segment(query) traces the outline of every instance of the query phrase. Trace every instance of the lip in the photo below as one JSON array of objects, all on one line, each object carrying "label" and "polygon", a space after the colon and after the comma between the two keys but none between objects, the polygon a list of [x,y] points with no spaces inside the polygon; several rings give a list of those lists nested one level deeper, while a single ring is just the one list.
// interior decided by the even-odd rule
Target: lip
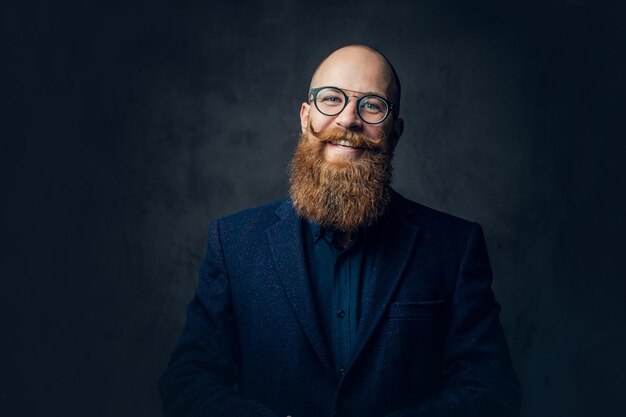
[{"label": "lip", "polygon": [[343,148],[360,149],[367,149],[364,147],[360,146],[356,146],[352,145],[349,141],[345,140],[341,140],[337,142],[330,142],[329,144],[333,145],[334,146],[338,146]]},{"label": "lip", "polygon": [[353,148],[360,148],[356,146],[355,146],[350,142],[347,140],[343,139],[336,142],[331,142],[334,144],[340,146],[348,147]]},{"label": "lip", "polygon": [[343,145],[341,144],[330,143],[328,144],[330,147],[342,149],[346,151],[359,151],[364,149],[364,148],[352,146]]},{"label": "lip", "polygon": [[325,155],[328,160],[345,159],[353,159],[359,156],[364,152],[364,148],[355,147],[347,146],[331,143],[327,143],[326,148]]}]

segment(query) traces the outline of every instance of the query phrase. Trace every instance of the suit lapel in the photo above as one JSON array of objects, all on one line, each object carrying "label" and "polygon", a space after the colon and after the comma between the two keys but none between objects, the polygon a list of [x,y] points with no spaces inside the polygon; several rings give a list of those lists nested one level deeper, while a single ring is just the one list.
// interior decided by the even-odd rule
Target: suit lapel
[{"label": "suit lapel", "polygon": [[301,222],[292,206],[291,201],[288,201],[277,209],[276,214],[282,219],[267,231],[274,264],[284,290],[301,327],[315,351],[324,365],[331,367],[331,363],[327,348],[322,337],[321,328],[317,314],[305,259]]},{"label": "suit lapel", "polygon": [[351,358],[346,369],[349,369],[361,353],[382,318],[406,267],[416,244],[419,228],[407,219],[410,213],[403,201],[403,197],[394,193],[389,209],[382,222],[382,229],[369,284],[362,305],[356,341],[352,351]]}]

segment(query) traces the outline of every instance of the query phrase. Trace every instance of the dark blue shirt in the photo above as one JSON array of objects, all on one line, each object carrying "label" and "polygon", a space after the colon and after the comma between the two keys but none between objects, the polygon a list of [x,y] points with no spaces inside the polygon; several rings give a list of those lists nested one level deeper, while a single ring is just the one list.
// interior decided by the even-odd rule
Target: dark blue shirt
[{"label": "dark blue shirt", "polygon": [[339,234],[329,228],[324,228],[317,224],[304,221],[304,244],[309,274],[317,308],[322,325],[322,329],[337,370],[341,374],[357,337],[359,319],[359,310],[373,262],[375,233],[373,229],[361,230],[353,234],[352,239],[346,248],[342,247],[337,240]]}]

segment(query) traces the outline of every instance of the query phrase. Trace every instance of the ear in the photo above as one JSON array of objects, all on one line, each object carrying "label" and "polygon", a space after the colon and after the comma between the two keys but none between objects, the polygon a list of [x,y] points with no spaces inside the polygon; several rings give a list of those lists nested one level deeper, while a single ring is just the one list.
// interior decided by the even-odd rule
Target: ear
[{"label": "ear", "polygon": [[394,141],[391,145],[393,150],[394,149],[398,142],[404,130],[404,120],[401,118],[397,118],[394,122],[393,128],[392,128],[394,135]]},{"label": "ear", "polygon": [[307,129],[309,121],[309,113],[310,107],[309,103],[303,102],[301,107],[300,116],[301,126],[301,130],[303,133]]}]

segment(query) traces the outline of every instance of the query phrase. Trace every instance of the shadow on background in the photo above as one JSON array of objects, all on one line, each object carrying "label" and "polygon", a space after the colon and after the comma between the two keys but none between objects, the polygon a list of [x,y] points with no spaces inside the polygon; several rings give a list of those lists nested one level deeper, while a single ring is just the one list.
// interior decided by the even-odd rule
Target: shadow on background
[{"label": "shadow on background", "polygon": [[368,43],[384,52],[395,65],[403,82],[402,111],[407,127],[396,154],[395,187],[406,196],[433,207],[480,222],[485,228],[495,275],[494,289],[503,308],[502,320],[524,390],[524,417],[615,415],[624,409],[626,294],[623,266],[626,203],[624,196],[625,8],[591,1],[317,2],[292,1],[240,2],[155,2],[0,2],[2,40],[2,146],[4,269],[1,294],[4,307],[2,416],[161,416],[156,384],[181,329],[185,305],[193,293],[209,220],[286,195],[286,168],[297,139],[299,107],[316,63],[334,48],[352,42]]}]

